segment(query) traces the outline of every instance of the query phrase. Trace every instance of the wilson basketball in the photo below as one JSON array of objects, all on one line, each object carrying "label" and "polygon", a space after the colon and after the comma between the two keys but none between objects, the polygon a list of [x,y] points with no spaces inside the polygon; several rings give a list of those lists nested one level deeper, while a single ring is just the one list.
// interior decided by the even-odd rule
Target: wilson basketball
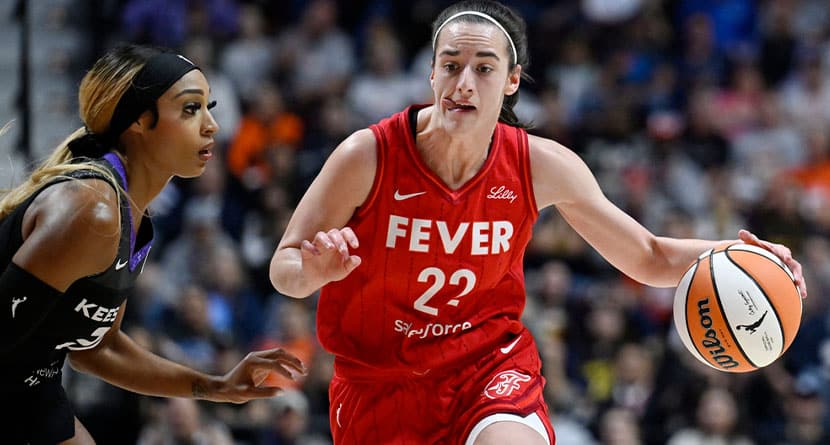
[{"label": "wilson basketball", "polygon": [[778,257],[762,248],[747,244],[737,243],[705,251],[689,268],[678,284],[674,304],[674,320],[679,335],[686,348],[700,361],[718,370],[730,372],[746,372],[767,366],[781,356],[791,344],[799,328],[802,312],[802,302],[791,271]]}]

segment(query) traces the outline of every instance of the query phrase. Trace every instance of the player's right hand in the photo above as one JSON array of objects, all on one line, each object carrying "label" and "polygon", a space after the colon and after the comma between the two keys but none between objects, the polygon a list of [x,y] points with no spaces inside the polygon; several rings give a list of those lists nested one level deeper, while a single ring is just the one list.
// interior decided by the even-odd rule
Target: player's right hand
[{"label": "player's right hand", "polygon": [[304,274],[308,279],[321,282],[320,286],[324,285],[329,282],[341,280],[350,274],[362,262],[359,256],[350,254],[350,248],[355,250],[359,245],[358,239],[350,227],[345,227],[341,229],[332,229],[326,232],[318,231],[312,241],[303,240],[301,244],[301,251]]}]

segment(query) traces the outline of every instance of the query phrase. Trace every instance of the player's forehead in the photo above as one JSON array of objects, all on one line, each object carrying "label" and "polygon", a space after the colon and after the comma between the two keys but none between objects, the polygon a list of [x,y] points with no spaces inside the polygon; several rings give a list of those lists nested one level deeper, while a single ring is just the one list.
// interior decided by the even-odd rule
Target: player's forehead
[{"label": "player's forehead", "polygon": [[507,38],[501,30],[493,24],[482,22],[471,22],[463,20],[455,20],[442,28],[436,38],[436,57],[444,52],[467,51],[471,50],[474,52],[482,50],[494,52],[499,58],[508,59],[508,43]]},{"label": "player's forehead", "polygon": [[171,100],[188,94],[200,94],[205,96],[209,95],[209,84],[203,73],[199,69],[194,69],[187,73],[175,82],[162,96],[163,99]]}]

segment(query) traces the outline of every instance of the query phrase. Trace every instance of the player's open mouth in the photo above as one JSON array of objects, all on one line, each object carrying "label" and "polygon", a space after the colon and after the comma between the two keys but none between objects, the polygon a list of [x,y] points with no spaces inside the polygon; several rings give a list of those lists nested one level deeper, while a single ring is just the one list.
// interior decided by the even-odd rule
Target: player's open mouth
[{"label": "player's open mouth", "polygon": [[449,111],[462,112],[472,111],[476,110],[476,106],[466,103],[462,103],[456,102],[449,98],[445,98],[444,101],[446,107]]},{"label": "player's open mouth", "polygon": [[212,142],[206,146],[198,152],[198,153],[200,160],[205,161],[210,160],[213,156],[211,149],[213,147],[214,143]]}]

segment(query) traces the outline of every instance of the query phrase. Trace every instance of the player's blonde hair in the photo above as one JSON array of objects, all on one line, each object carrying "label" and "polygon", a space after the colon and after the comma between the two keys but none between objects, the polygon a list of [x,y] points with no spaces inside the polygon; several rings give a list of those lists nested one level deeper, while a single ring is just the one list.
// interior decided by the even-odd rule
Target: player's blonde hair
[{"label": "player's blonde hair", "polygon": [[4,218],[45,184],[57,178],[66,177],[69,173],[80,170],[91,170],[101,175],[115,185],[119,196],[123,193],[118,180],[110,171],[89,160],[78,161],[69,148],[69,143],[89,133],[103,135],[108,129],[115,109],[124,92],[129,88],[134,78],[152,55],[158,53],[157,49],[133,45],[125,45],[117,48],[98,59],[82,80],[79,89],[79,115],[85,126],[76,130],[61,142],[53,151],[30,175],[22,184],[6,192],[0,201],[0,218]]}]

